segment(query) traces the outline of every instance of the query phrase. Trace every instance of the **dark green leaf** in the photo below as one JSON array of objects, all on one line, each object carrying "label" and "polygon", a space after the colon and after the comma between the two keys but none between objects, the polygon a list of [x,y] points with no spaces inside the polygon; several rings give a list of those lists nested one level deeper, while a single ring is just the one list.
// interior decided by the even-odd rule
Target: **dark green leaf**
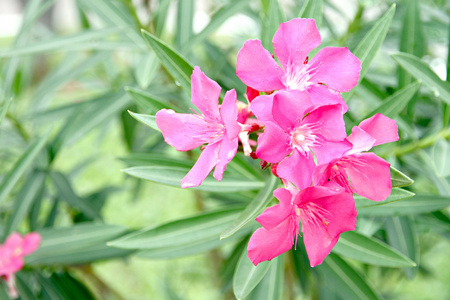
[{"label": "dark green leaf", "polygon": [[414,183],[414,181],[410,178],[395,168],[391,166],[391,174],[392,186],[395,187],[403,187],[408,186]]}]

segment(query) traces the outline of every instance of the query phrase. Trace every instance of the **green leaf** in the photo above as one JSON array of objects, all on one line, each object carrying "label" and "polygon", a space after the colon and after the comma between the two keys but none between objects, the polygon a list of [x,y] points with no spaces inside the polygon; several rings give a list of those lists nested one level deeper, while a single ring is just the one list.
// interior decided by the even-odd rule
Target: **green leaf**
[{"label": "green leaf", "polygon": [[[148,166],[146,167],[134,167],[122,170],[124,172],[135,177],[147,180],[172,186],[180,187],[182,178],[189,172],[189,168],[158,166]],[[214,192],[231,192],[253,190],[259,189],[264,186],[264,182],[260,181],[252,180],[241,178],[233,178],[226,176],[220,182],[209,176],[203,182],[200,186],[191,188],[193,189]]]},{"label": "green leaf", "polygon": [[[30,276],[25,276],[24,272],[20,272],[16,273],[16,286],[21,300],[34,300],[37,298],[36,297],[31,290],[29,286],[31,283],[29,279]],[[0,294],[0,299],[4,299],[1,296]]]},{"label": "green leaf", "polygon": [[135,77],[140,87],[146,89],[150,84],[153,80],[157,74],[157,71],[159,67],[159,60],[153,52],[146,53],[138,57],[139,59],[135,68]]},{"label": "green leaf", "polygon": [[172,106],[162,99],[149,93],[139,89],[131,87],[125,87],[125,91],[129,94],[138,106],[147,111],[151,114],[156,114],[156,112],[164,108],[174,109]]},{"label": "green leaf", "polygon": [[77,299],[92,300],[96,300],[91,293],[81,282],[77,280],[73,277],[67,272],[61,273],[53,273],[50,278],[51,283],[56,287],[63,297],[62,299]]},{"label": "green leaf", "polygon": [[414,82],[403,88],[397,91],[392,95],[385,99],[380,106],[379,106],[365,117],[363,120],[368,118],[376,114],[376,113],[380,113],[390,118],[395,118],[407,105],[414,95],[418,90],[421,82]]},{"label": "green leaf", "polygon": [[436,97],[439,97],[447,103],[450,103],[450,83],[442,80],[438,77],[436,73],[432,71],[428,64],[425,63],[418,58],[412,55],[405,53],[398,53],[396,54],[391,54],[392,58],[414,77],[419,80],[426,84],[432,91]]},{"label": "green leaf", "polygon": [[159,132],[161,132],[156,123],[156,117],[152,115],[140,114],[129,111],[128,111],[132,117],[139,121],[145,125]]},{"label": "green leaf", "polygon": [[387,245],[373,238],[365,236],[353,231],[349,231],[341,234],[338,242],[333,249],[333,252],[369,264],[388,267],[412,267],[416,265],[414,262],[404,255]]},{"label": "green leaf", "polygon": [[6,100],[6,104],[5,102],[0,109],[0,126],[4,118],[5,117],[10,105],[12,102],[13,98],[11,97],[7,102]]},{"label": "green leaf", "polygon": [[88,223],[83,223],[70,227],[42,229],[38,230],[42,238],[41,244],[37,251],[26,257],[26,264],[39,265],[53,265],[57,264],[66,265],[80,264],[115,257],[122,257],[132,253],[129,250],[117,249],[106,246],[106,242],[122,235],[128,230],[123,227],[115,225]]},{"label": "green leaf", "polygon": [[386,200],[382,201],[373,201],[358,195],[354,195],[355,203],[358,210],[361,209],[386,205],[392,202],[408,199],[414,196],[415,194],[406,190],[399,188],[393,188],[391,194]]},{"label": "green leaf", "polygon": [[409,215],[413,215],[431,212],[443,209],[450,205],[450,197],[433,195],[424,195],[418,194],[411,198],[406,200],[398,201],[393,202],[382,205],[367,207],[358,207],[358,215],[361,216],[369,215],[372,216],[392,216]]},{"label": "green leaf", "polygon": [[[411,218],[407,216],[400,217],[387,218],[385,225],[387,236],[388,241],[390,245],[414,261],[418,262],[420,258],[419,249],[418,236]],[[409,268],[404,270],[408,277],[412,279],[417,268]]]},{"label": "green leaf", "polygon": [[[359,79],[359,83],[363,79],[372,61],[375,57],[384,40],[386,36],[394,15],[396,6],[394,3],[387,12],[381,17],[364,37],[358,44],[356,48],[352,53],[359,58],[361,62],[361,70]],[[351,92],[345,93],[343,95],[344,100],[348,100],[352,94],[353,90]]]},{"label": "green leaf", "polygon": [[156,36],[160,37],[163,31],[167,17],[167,15],[171,1],[172,0],[161,0],[159,1],[158,2],[158,6],[154,19],[154,24],[155,28]]},{"label": "green leaf", "polygon": [[450,175],[450,142],[442,138],[441,138],[436,141],[431,150],[432,154],[432,162],[435,172],[438,177],[444,178]]},{"label": "green leaf", "polygon": [[392,187],[403,187],[408,186],[414,183],[414,181],[410,178],[395,168],[391,166],[390,168],[391,172],[391,175]]},{"label": "green leaf", "polygon": [[269,4],[268,8],[265,12],[265,16],[262,20],[263,24],[261,38],[262,45],[270,52],[273,53],[273,48],[272,41],[274,34],[279,27],[280,23],[284,22],[285,18],[284,14],[282,10],[278,1],[276,0],[269,0]]},{"label": "green leaf", "polygon": [[189,42],[193,33],[193,26],[194,10],[195,12],[194,5],[194,0],[178,0],[177,19],[177,27],[176,42],[177,48],[184,52],[182,48],[185,45]]},{"label": "green leaf", "polygon": [[46,176],[46,174],[42,172],[36,171],[32,171],[29,175],[17,197],[17,198],[14,202],[14,206],[12,212],[7,221],[5,227],[4,232],[4,236],[7,236],[18,229],[19,226],[26,216],[36,196],[41,188],[43,187]]},{"label": "green leaf", "polygon": [[193,71],[193,67],[190,63],[177,52],[172,48],[148,32],[142,29],[142,35],[149,45],[153,50],[160,60],[161,63],[177,83],[190,95],[191,88],[190,85],[190,77]]},{"label": "green leaf", "polygon": [[15,185],[19,180],[26,170],[28,170],[35,160],[38,155],[45,145],[50,133],[50,131],[45,134],[45,135],[31,143],[26,150],[4,177],[0,185],[0,202],[4,200],[9,194]]},{"label": "green leaf", "polygon": [[270,267],[264,277],[252,292],[250,295],[249,300],[258,300],[262,299],[269,300],[277,300],[282,299],[283,290],[284,264],[284,255],[282,256],[278,256],[273,259]]},{"label": "green leaf", "polygon": [[119,159],[132,166],[154,165],[159,166],[175,166],[180,167],[191,168],[193,164],[191,160],[183,160],[176,157],[171,156],[157,153],[132,153],[127,156]]},{"label": "green leaf", "polygon": [[303,5],[299,14],[299,18],[311,18],[315,19],[317,27],[320,29],[320,28],[322,21],[322,14],[323,0],[306,0]]},{"label": "green leaf", "polygon": [[257,195],[247,206],[243,212],[234,220],[232,224],[223,231],[220,235],[220,239],[226,238],[232,235],[250,221],[254,219],[266,208],[270,201],[273,197],[273,192],[278,184],[278,178],[274,176],[270,176],[264,187]]},{"label": "green leaf", "polygon": [[263,278],[269,269],[273,261],[265,261],[260,263],[256,266],[250,261],[247,255],[247,248],[245,248],[241,255],[240,259],[236,267],[233,279],[233,291],[236,298],[240,300],[246,298],[258,284]]},{"label": "green leaf", "polygon": [[324,276],[325,281],[327,285],[330,284],[334,287],[336,291],[343,299],[375,300],[382,299],[379,295],[369,284],[366,280],[357,273],[354,269],[338,256],[331,253],[328,256],[321,265],[316,267]]}]

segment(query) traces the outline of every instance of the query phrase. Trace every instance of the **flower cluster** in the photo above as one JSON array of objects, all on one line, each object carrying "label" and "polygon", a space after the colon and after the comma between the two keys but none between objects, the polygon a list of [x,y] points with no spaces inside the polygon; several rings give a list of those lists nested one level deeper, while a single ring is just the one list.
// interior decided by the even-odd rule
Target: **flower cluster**
[{"label": "flower cluster", "polygon": [[12,233],[0,247],[0,276],[4,278],[8,286],[10,298],[17,298],[18,294],[15,285],[15,273],[21,270],[24,265],[24,257],[37,250],[41,240],[41,236],[37,233],[29,233],[23,237],[17,233]]},{"label": "flower cluster", "polygon": [[280,178],[285,187],[274,190],[274,195],[280,203],[268,208],[256,219],[262,226],[251,237],[248,247],[248,256],[255,265],[262,261],[269,260],[293,248],[301,229],[306,250],[312,266],[321,264],[338,240],[341,233],[355,229],[357,214],[353,197],[353,192],[374,201],[383,201],[391,194],[390,164],[369,151],[375,145],[399,140],[396,122],[378,113],[353,128],[351,134],[347,137],[343,115],[349,110],[340,93],[349,91],[357,84],[361,67],[360,60],[344,47],[327,47],[320,50],[311,60],[308,56],[309,52],[320,45],[321,37],[313,19],[294,19],[281,24],[273,39],[273,46],[276,58],[263,48],[260,40],[247,40],[237,55],[237,75],[247,86],[248,105],[238,101],[235,90],[228,91],[219,106],[220,86],[195,67],[192,76],[192,102],[202,113],[180,114],[165,108],[156,114],[157,125],[161,130],[166,142],[180,151],[187,151],[206,144],[197,162],[181,182],[182,188],[199,186],[215,166],[214,178],[221,180],[226,166],[236,154],[240,142],[245,154],[262,161],[261,166],[270,166],[274,175]]}]

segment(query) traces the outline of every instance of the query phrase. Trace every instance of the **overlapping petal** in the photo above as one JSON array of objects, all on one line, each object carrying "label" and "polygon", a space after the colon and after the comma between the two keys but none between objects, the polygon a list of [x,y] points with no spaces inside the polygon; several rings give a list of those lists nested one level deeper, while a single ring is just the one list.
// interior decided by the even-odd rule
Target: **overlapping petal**
[{"label": "overlapping petal", "polygon": [[215,119],[219,119],[219,104],[218,102],[220,94],[221,88],[216,82],[209,78],[202,72],[198,66],[195,66],[193,72],[191,76],[191,101],[200,111],[204,115],[210,118]]}]

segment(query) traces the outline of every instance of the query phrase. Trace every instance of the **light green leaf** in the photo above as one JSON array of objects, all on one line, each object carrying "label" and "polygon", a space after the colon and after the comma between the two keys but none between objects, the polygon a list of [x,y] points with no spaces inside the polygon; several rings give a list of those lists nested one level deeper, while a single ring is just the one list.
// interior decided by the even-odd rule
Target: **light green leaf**
[{"label": "light green leaf", "polygon": [[372,207],[376,207],[386,205],[390,203],[402,200],[408,199],[414,196],[415,194],[406,190],[399,188],[393,188],[391,194],[386,200],[380,201],[373,201],[358,195],[354,195],[355,203],[358,210],[361,209]]},{"label": "light green leaf", "polygon": [[[355,55],[360,59],[362,68],[360,73],[359,82],[364,78],[364,76],[368,70],[371,63],[377,53],[383,42],[386,36],[394,15],[396,6],[394,3],[390,8],[375,24],[359,43],[353,53]],[[346,102],[353,92],[353,90],[347,93],[343,93],[343,97]]]},{"label": "light green leaf", "polygon": [[[124,172],[132,176],[143,179],[172,186],[180,187],[182,178],[188,173],[189,169],[180,167],[152,166],[146,167],[134,167],[122,170]],[[254,190],[264,187],[264,182],[260,181],[252,180],[241,178],[233,178],[226,176],[220,182],[209,176],[203,182],[200,186],[191,188],[193,189],[214,192],[232,192]]]},{"label": "light green leaf", "polygon": [[160,37],[165,27],[165,23],[167,18],[167,15],[171,1],[172,0],[162,0],[158,1],[158,6],[154,19],[154,24],[155,28],[156,36]]},{"label": "light green leaf", "polygon": [[320,28],[322,21],[322,14],[323,0],[306,0],[303,5],[299,14],[299,18],[311,18],[315,19],[317,27],[320,29]]},{"label": "light green leaf", "polygon": [[248,205],[242,213],[234,220],[232,224],[223,231],[220,235],[220,239],[226,238],[232,235],[250,221],[256,218],[267,206],[270,201],[273,197],[273,192],[278,184],[278,178],[274,176],[270,176],[264,187],[257,195]]},{"label": "light green leaf", "polygon": [[51,265],[58,264],[65,265],[80,264],[115,257],[124,257],[132,252],[128,250],[116,249],[106,246],[106,242],[122,235],[128,230],[124,227],[113,225],[89,223],[83,223],[70,227],[42,229],[37,231],[41,234],[42,240],[41,244],[37,251],[26,257],[26,264]]},{"label": "light green leaf", "polygon": [[193,165],[192,161],[188,160],[183,160],[179,158],[158,153],[132,153],[128,155],[129,156],[118,158],[131,166],[142,166],[147,165],[152,166],[150,165],[163,166],[173,166],[180,167],[191,168]]},{"label": "light green leaf", "polygon": [[270,267],[264,277],[252,292],[250,295],[249,300],[258,300],[262,299],[267,300],[277,300],[282,299],[283,292],[284,262],[284,255],[278,256],[273,259]]},{"label": "light green leaf", "polygon": [[177,19],[177,27],[176,42],[177,48],[182,52],[186,52],[183,46],[187,44],[190,40],[193,33],[193,21],[195,9],[194,8],[194,0],[178,0]]},{"label": "light green leaf", "polygon": [[12,102],[13,98],[11,98],[5,103],[4,103],[0,109],[0,126],[4,118],[5,117],[10,105]]},{"label": "light green leaf", "polygon": [[382,205],[367,207],[358,207],[358,215],[363,216],[367,215],[374,216],[389,216],[412,215],[431,212],[443,209],[450,205],[450,197],[433,195],[416,195],[409,199],[398,201],[393,202]]},{"label": "light green leaf", "polygon": [[425,63],[418,58],[412,55],[405,53],[398,53],[396,54],[391,54],[392,58],[414,77],[419,80],[426,84],[432,91],[436,97],[439,97],[447,103],[450,103],[450,83],[443,81],[438,77],[436,73],[432,71],[428,64]]},{"label": "light green leaf", "polygon": [[150,84],[153,80],[157,74],[157,71],[159,67],[159,61],[154,52],[149,52],[151,53],[146,53],[142,55],[138,56],[138,60],[137,64],[135,68],[135,76],[136,80],[141,88],[146,89]]},{"label": "light green leaf", "polygon": [[339,295],[344,299],[373,300],[378,300],[382,298],[379,295],[369,284],[366,280],[357,273],[354,269],[338,256],[331,253],[324,261],[321,265],[316,267],[321,272],[322,272],[326,280],[326,284],[331,284]]},{"label": "light green leaf", "polygon": [[395,168],[391,166],[390,168],[391,172],[391,175],[392,187],[403,187],[408,186],[414,183],[414,181],[410,178]]},{"label": "light green leaf", "polygon": [[263,278],[269,269],[273,261],[265,261],[260,263],[256,266],[250,261],[247,255],[247,248],[244,248],[239,261],[235,270],[233,281],[233,291],[235,296],[238,300],[246,298],[253,290]]},{"label": "light green leaf", "polygon": [[177,52],[172,48],[148,32],[142,29],[142,35],[149,45],[153,50],[160,60],[161,63],[177,83],[190,95],[191,88],[190,85],[190,77],[193,71],[193,66],[184,58]]},{"label": "light green leaf", "polygon": [[139,89],[131,87],[125,87],[125,91],[129,94],[138,106],[147,111],[151,114],[156,114],[157,111],[164,108],[173,109],[173,107],[165,101],[149,93]]},{"label": "light green leaf", "polygon": [[268,0],[269,4],[268,8],[265,12],[265,16],[262,19],[263,24],[261,38],[262,45],[270,52],[273,53],[273,48],[272,41],[274,34],[278,28],[281,23],[285,21],[285,17],[280,5],[277,0]]},{"label": "light green leaf", "polygon": [[148,249],[167,248],[181,246],[188,246],[191,244],[197,244],[205,240],[214,239],[219,240],[220,233],[235,217],[239,210],[236,209],[205,213],[200,215],[171,222],[152,228],[139,230],[112,241],[108,243],[109,246],[128,249]]},{"label": "light green leaf", "polygon": [[145,125],[157,131],[161,132],[156,123],[156,119],[155,116],[151,115],[149,115],[134,113],[130,111],[128,111],[132,117],[139,121]]},{"label": "light green leaf", "polygon": [[37,156],[44,147],[49,136],[51,132],[47,132],[47,133],[29,145],[27,149],[8,172],[3,179],[0,185],[0,202],[4,200],[9,194],[15,185],[19,180],[26,170],[28,170],[35,160]]},{"label": "light green leaf", "polygon": [[373,238],[365,236],[354,231],[349,231],[341,234],[338,242],[333,249],[333,252],[369,264],[388,267],[412,267],[416,265],[413,261],[401,253],[387,245]]},{"label": "light green leaf", "polygon": [[442,178],[450,176],[450,142],[440,137],[432,147],[432,161],[435,172],[437,176]]}]

